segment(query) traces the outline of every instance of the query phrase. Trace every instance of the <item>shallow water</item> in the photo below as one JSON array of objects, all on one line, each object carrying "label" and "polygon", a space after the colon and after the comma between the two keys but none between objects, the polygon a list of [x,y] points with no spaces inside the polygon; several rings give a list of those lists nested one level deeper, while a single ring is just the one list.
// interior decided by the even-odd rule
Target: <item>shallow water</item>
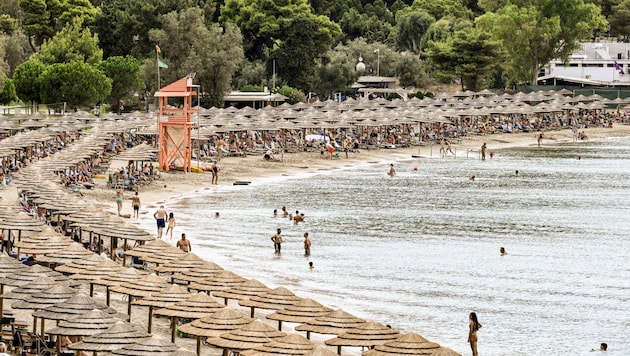
[{"label": "shallow water", "polygon": [[[301,297],[310,297],[330,307],[341,308],[364,319],[375,320],[406,332],[413,331],[464,354],[470,354],[467,338],[468,312],[476,311],[483,326],[479,334],[479,355],[585,355],[602,341],[609,344],[609,354],[630,355],[628,332],[630,325],[630,266],[626,261],[630,247],[629,177],[630,171],[630,137],[501,151],[492,159],[413,159],[396,162],[397,176],[391,179],[385,175],[389,161],[345,169],[305,173],[300,176],[255,180],[250,186],[223,186],[197,196],[168,201],[167,208],[177,216],[176,235],[186,231],[197,254],[245,277],[258,279],[272,288],[283,285]],[[284,207],[306,213],[306,223],[295,226],[287,219],[272,217],[272,210]],[[282,256],[275,256],[270,238],[277,228],[283,229]],[[303,257],[302,234],[308,230],[313,244],[311,258]],[[498,247],[504,246],[510,254],[501,258]],[[314,261],[315,270],[308,269],[308,261]],[[145,227],[155,229],[148,218]],[[476,175],[474,183],[467,178]]]}]

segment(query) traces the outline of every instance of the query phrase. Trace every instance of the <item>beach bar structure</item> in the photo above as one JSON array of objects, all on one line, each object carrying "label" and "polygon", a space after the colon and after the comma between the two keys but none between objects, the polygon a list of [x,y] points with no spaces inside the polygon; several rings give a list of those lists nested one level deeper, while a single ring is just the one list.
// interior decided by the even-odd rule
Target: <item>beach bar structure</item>
[{"label": "beach bar structure", "polygon": [[[174,82],[160,89],[154,95],[159,98],[159,103],[157,112],[158,124],[158,141],[159,145],[158,162],[160,169],[167,171],[171,168],[171,164],[182,168],[184,172],[189,172],[191,168],[192,145],[191,138],[192,127],[196,124],[192,121],[192,114],[198,112],[198,109],[193,108],[192,97],[199,94],[194,89],[200,87],[193,85],[193,79],[194,75],[190,75]],[[180,98],[183,100],[174,100],[169,106],[169,99]]]}]

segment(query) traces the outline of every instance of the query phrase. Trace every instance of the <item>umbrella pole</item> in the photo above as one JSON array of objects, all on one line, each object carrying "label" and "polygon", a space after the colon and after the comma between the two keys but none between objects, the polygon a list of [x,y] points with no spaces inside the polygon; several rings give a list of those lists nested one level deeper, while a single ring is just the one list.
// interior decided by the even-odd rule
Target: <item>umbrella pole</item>
[{"label": "umbrella pole", "polygon": [[306,334],[306,338],[310,340],[310,331],[307,331]]},{"label": "umbrella pole", "polygon": [[280,320],[278,320],[278,330],[281,331],[282,329],[282,321]]},{"label": "umbrella pole", "polygon": [[252,318],[254,317],[255,309],[254,307],[250,307],[251,312],[250,313],[250,317]]},{"label": "umbrella pole", "polygon": [[122,262],[123,268],[126,264],[126,257],[128,257],[124,253],[126,251],[127,245],[127,240],[125,237],[123,247],[123,254]]},{"label": "umbrella pole", "polygon": [[56,350],[58,355],[61,355],[61,335],[57,335],[56,340]]},{"label": "umbrella pole", "polygon": [[341,355],[341,346],[337,346],[337,351],[338,355]]},{"label": "umbrella pole", "polygon": [[90,297],[93,297],[94,289],[94,284],[92,283],[90,283]]},{"label": "umbrella pole", "polygon": [[197,355],[201,355],[200,349],[201,347],[201,336],[196,336],[196,343]]},{"label": "umbrella pole", "polygon": [[33,326],[33,334],[36,334],[37,326],[37,317],[34,317]]},{"label": "umbrella pole", "polygon": [[109,306],[110,306],[110,293],[109,286],[106,286],[106,305]]},{"label": "umbrella pole", "polygon": [[148,319],[148,332],[150,335],[152,328],[152,318],[153,306],[149,306]]},{"label": "umbrella pole", "polygon": [[174,343],[175,343],[176,331],[176,323],[177,321],[175,316],[171,317],[171,342]]},{"label": "umbrella pole", "polygon": [[[4,298],[2,297],[0,297],[0,320],[3,316],[3,304]],[[0,284],[0,295],[4,294],[4,284]]]},{"label": "umbrella pole", "polygon": [[128,313],[129,321],[131,321],[131,301],[132,297],[129,293],[128,296]]}]

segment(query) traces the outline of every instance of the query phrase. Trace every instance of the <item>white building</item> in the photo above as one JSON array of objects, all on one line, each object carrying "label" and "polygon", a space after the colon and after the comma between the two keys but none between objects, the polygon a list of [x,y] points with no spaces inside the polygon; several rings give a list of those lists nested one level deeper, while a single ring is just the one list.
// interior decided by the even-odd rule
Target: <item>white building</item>
[{"label": "white building", "polygon": [[581,48],[571,55],[567,64],[559,60],[553,60],[547,66],[543,68],[538,78],[538,84],[547,85],[557,85],[561,83],[567,83],[600,86],[630,86],[630,43],[598,43],[582,43]]}]

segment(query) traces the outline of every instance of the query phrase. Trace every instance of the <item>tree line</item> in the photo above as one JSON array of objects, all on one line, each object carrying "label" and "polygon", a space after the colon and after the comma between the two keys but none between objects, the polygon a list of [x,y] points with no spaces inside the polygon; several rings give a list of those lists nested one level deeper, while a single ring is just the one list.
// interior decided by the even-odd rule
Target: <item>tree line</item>
[{"label": "tree line", "polygon": [[[630,10],[630,0],[267,0],[0,0],[0,102],[67,103],[73,107],[87,107],[99,104],[138,103],[144,98],[149,100],[158,88],[156,72],[160,69],[161,83],[170,83],[194,71],[203,93],[203,105],[222,106],[224,95],[232,89],[260,90],[263,86],[281,92],[295,101],[304,98],[304,93],[314,92],[323,97],[330,97],[337,92],[346,92],[359,75],[397,76],[401,86],[421,89],[432,83],[459,83],[463,89],[503,88],[525,83],[535,83],[538,71],[552,59],[567,59],[583,40],[614,36],[623,41],[630,39],[630,25],[625,21]],[[356,71],[360,58],[365,66],[365,71]]]}]

